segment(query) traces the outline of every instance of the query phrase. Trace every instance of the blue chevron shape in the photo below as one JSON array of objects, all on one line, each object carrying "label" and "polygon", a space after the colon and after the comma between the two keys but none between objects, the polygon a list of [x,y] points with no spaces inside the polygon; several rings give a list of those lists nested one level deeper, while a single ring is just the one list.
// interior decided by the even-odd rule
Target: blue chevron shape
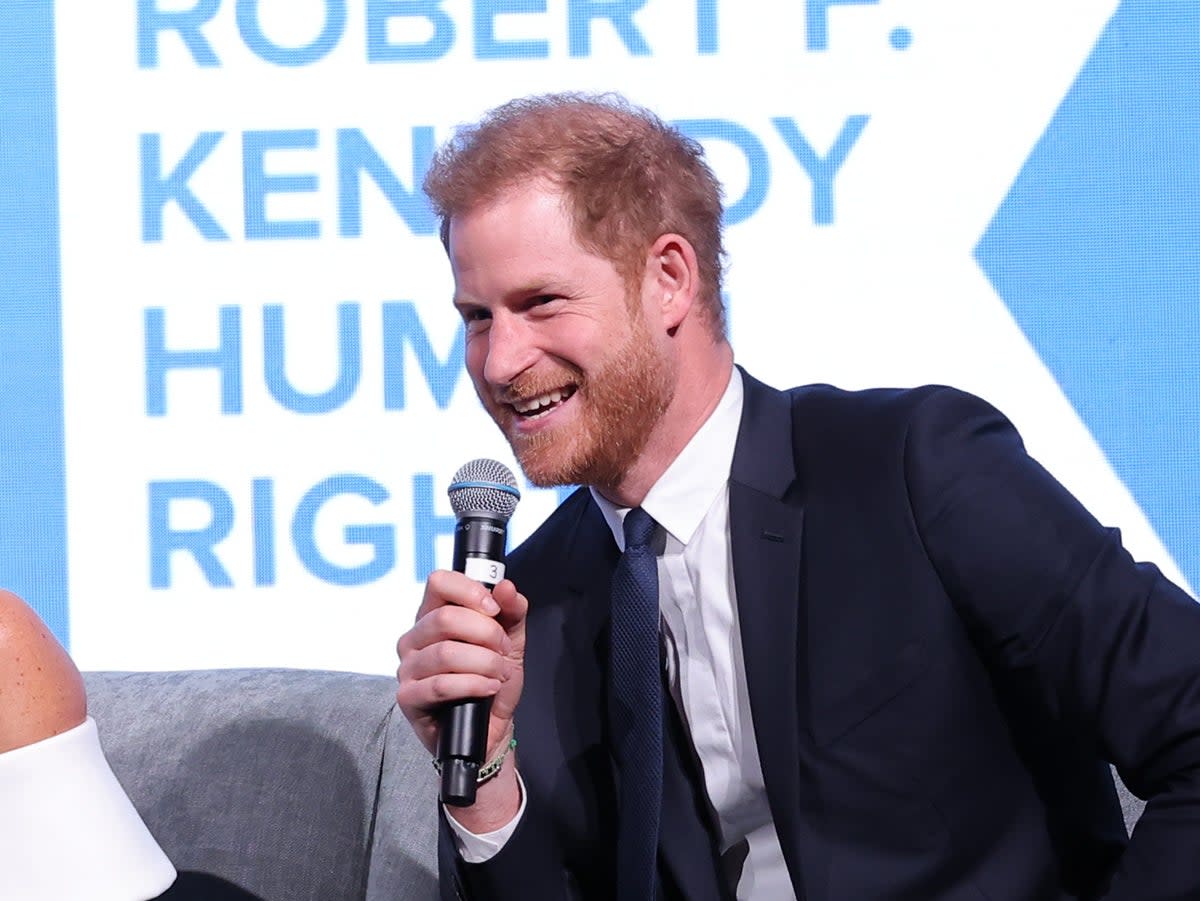
[{"label": "blue chevron shape", "polygon": [[1200,589],[1200,3],[1171,0],[1123,0],[977,246],[975,258],[1092,433],[1192,586]]}]

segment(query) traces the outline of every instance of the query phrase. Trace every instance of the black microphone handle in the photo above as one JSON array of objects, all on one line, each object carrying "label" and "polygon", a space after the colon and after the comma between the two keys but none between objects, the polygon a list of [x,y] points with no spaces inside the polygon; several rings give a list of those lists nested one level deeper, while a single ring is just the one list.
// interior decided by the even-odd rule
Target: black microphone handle
[{"label": "black microphone handle", "polygon": [[[492,701],[491,697],[463,699],[444,705],[439,712],[438,759],[441,771],[441,802],[451,806],[469,806],[475,803],[478,773],[483,764],[487,748],[488,728]],[[479,581],[491,590],[503,577],[506,540],[506,520],[485,512],[466,512],[458,519],[454,536],[453,569]]]}]

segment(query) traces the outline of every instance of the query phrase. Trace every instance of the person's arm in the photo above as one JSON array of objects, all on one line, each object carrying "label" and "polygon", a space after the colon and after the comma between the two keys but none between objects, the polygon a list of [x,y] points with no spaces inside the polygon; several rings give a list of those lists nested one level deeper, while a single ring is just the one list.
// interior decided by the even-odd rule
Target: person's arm
[{"label": "person's arm", "polygon": [[[523,685],[524,637],[527,602],[510,580],[501,581],[490,593],[483,585],[457,572],[437,571],[430,575],[414,626],[396,642],[399,656],[397,702],[430,755],[436,754],[439,709],[448,702],[466,698],[492,698],[485,759],[491,759],[512,733],[514,716]],[[498,775],[479,786],[475,804],[453,809],[452,815],[468,831],[478,834],[490,832],[512,822],[521,804],[521,794],[517,783],[515,754]]]},{"label": "person's arm", "polygon": [[1148,800],[1105,896],[1110,901],[1152,901],[1200,897],[1200,640],[1200,605],[1151,565],[1135,563],[1122,546],[1117,530],[1102,528],[1076,500],[1024,452],[1019,436],[1004,417],[976,398],[949,390],[930,394],[911,418],[905,453],[906,475],[914,517],[930,558],[989,665],[999,671],[1032,673],[1042,702],[1055,718],[1091,736],[1101,756],[1112,762],[1131,791]]},{"label": "person's arm", "polygon": [[[398,704],[431,756],[436,752],[438,731],[437,712],[447,702],[463,698],[492,697],[487,759],[494,757],[513,733],[515,712],[523,689],[526,601],[510,580],[501,581],[492,592],[458,572],[438,571],[431,574],[414,626],[398,640]],[[498,775],[479,785],[475,804],[468,807],[443,806],[439,858],[443,896],[488,899],[532,897],[529,888],[539,880],[535,869],[544,867],[546,880],[558,880],[545,836],[539,836],[539,824],[520,814],[526,801],[518,776],[519,745],[505,760]],[[464,856],[464,838],[498,832],[491,848]]]},{"label": "person's arm", "polygon": [[0,753],[56,736],[82,724],[86,716],[86,698],[81,675],[68,655],[36,613],[12,592],[0,591],[0,685]]},{"label": "person's arm", "polygon": [[86,698],[80,673],[42,621],[24,602],[9,592],[0,592],[0,800],[0,881],[6,897],[43,901],[85,897],[97,901],[140,901],[157,896],[175,881],[175,870],[147,830],[104,759],[94,722],[86,714]]}]

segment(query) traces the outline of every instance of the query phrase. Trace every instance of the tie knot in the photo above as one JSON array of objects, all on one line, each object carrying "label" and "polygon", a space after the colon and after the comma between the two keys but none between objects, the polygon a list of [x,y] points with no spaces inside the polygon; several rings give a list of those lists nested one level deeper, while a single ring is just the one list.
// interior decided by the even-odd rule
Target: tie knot
[{"label": "tie knot", "polygon": [[639,507],[630,510],[626,515],[623,522],[623,527],[626,551],[634,547],[643,547],[649,544],[657,525],[654,519],[643,509]]}]

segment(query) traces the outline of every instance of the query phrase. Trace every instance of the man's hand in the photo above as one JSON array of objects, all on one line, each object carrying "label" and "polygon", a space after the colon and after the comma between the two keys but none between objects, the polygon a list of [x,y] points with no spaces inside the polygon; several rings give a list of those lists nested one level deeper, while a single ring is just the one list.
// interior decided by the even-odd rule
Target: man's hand
[{"label": "man's hand", "polygon": [[[399,658],[397,702],[429,753],[436,754],[438,734],[437,710],[448,702],[468,698],[492,698],[486,760],[490,760],[510,738],[513,717],[522,692],[527,601],[510,580],[502,580],[492,591],[461,573],[441,570],[430,574],[415,624],[396,644]],[[515,754],[510,755],[499,775],[480,786],[475,806],[451,810],[454,816],[471,832],[488,832],[512,820],[521,801],[515,775]]]}]

